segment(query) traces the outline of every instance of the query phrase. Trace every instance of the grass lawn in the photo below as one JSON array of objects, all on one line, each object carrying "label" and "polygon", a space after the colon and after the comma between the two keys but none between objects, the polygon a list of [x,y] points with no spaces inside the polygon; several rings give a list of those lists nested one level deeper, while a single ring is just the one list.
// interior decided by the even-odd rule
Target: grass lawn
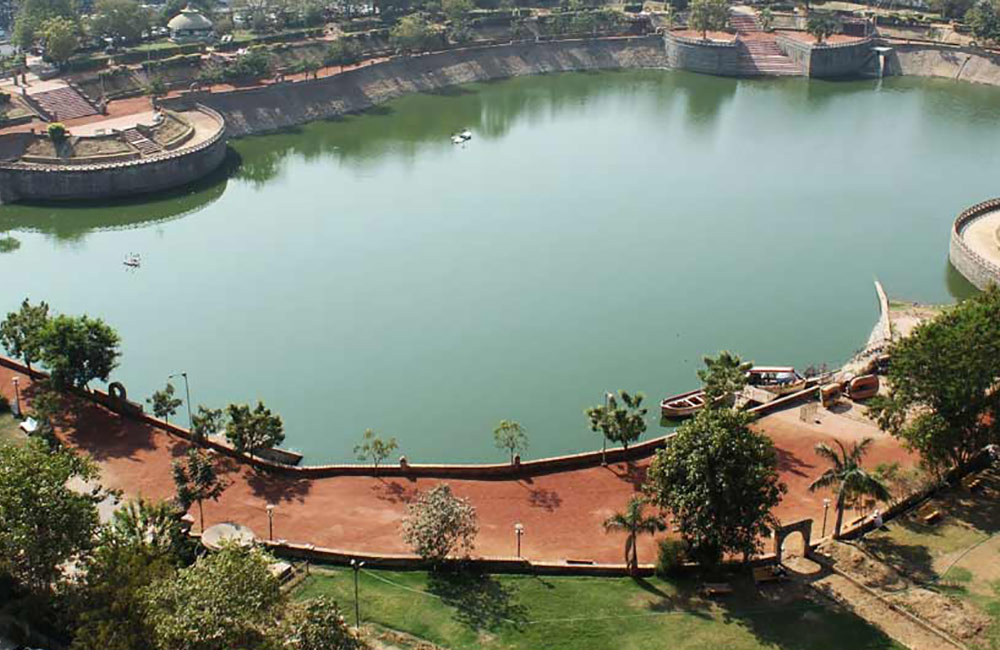
[{"label": "grass lawn", "polygon": [[[749,579],[733,581],[737,593],[715,603],[696,596],[697,583],[690,581],[667,582],[659,579],[536,577],[523,576],[437,577],[424,572],[364,571],[360,573],[361,617],[367,622],[404,632],[454,650],[493,648],[534,650],[681,649],[724,648],[728,650],[775,648],[810,650],[841,649],[866,650],[903,648],[863,620],[796,586],[767,587],[765,597],[758,594]],[[304,598],[326,595],[338,600],[349,620],[353,620],[353,575],[349,568],[313,567],[311,576],[296,588],[295,597]]]},{"label": "grass lawn", "polygon": [[918,581],[926,584],[939,591],[965,599],[989,615],[993,621],[988,636],[991,650],[1000,650],[1000,498],[1000,472],[990,470],[980,474],[984,487],[975,493],[961,487],[947,490],[933,500],[934,508],[943,514],[941,522],[927,525],[912,513],[890,523],[885,530],[869,534],[865,541],[866,548],[879,558]]},{"label": "grass lawn", "polygon": [[19,421],[14,418],[10,412],[0,413],[0,443],[11,441],[15,443],[20,444],[27,440],[27,436],[18,428]]}]

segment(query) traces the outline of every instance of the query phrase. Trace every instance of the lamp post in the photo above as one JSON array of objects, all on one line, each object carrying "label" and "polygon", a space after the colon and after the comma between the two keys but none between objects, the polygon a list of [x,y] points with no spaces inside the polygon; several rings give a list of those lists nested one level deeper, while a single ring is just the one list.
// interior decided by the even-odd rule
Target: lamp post
[{"label": "lamp post", "polygon": [[14,414],[17,417],[21,417],[21,410],[19,398],[19,378],[15,376],[12,380],[14,388],[15,395]]},{"label": "lamp post", "polygon": [[360,618],[359,593],[359,573],[361,569],[365,564],[365,562],[360,562],[355,559],[351,559],[351,566],[354,572],[355,609],[356,617],[356,628],[360,630]]},{"label": "lamp post", "polygon": [[[602,467],[607,465],[606,455],[607,431],[602,431]],[[612,392],[605,392],[605,416],[607,419],[610,409],[610,403],[613,397]]]},{"label": "lamp post", "polygon": [[831,502],[829,498],[823,498],[823,504],[824,512],[823,516],[822,533],[821,537],[825,537],[825,533],[826,529],[828,512]]},{"label": "lamp post", "polygon": [[182,376],[185,383],[186,401],[189,423],[189,432],[193,426],[192,417],[189,384],[187,372],[178,372],[180,373],[175,373],[168,376],[168,381],[177,376]]},{"label": "lamp post", "polygon": [[269,540],[273,542],[273,520],[274,512],[276,505],[269,503],[266,506],[266,510],[268,518],[269,530]]},{"label": "lamp post", "polygon": [[515,523],[514,528],[516,537],[516,541],[517,557],[521,559],[521,538],[524,533],[524,526],[520,523]]}]

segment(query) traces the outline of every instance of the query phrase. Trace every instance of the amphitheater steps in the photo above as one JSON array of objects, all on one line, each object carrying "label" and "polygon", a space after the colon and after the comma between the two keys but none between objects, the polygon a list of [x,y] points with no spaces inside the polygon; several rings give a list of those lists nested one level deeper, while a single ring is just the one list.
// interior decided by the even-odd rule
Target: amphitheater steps
[{"label": "amphitheater steps", "polygon": [[759,39],[739,39],[740,45],[740,73],[751,76],[798,76],[803,74],[801,68],[779,48],[773,38],[767,39],[757,38]]},{"label": "amphitheater steps", "polygon": [[140,132],[136,129],[133,128],[124,130],[122,133],[126,141],[140,152],[144,156],[154,154],[162,151],[162,147],[155,142],[147,138]]},{"label": "amphitheater steps", "polygon": [[733,11],[730,15],[730,28],[739,33],[754,33],[762,31],[755,15]]},{"label": "amphitheater steps", "polygon": [[97,114],[97,109],[78,92],[70,86],[63,87],[32,94],[31,99],[38,104],[45,113],[58,121],[64,121]]}]

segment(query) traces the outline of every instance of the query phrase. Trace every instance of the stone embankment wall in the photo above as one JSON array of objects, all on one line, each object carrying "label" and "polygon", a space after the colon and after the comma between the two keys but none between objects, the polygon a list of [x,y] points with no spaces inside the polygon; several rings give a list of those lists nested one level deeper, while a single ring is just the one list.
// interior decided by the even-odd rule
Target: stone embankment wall
[{"label": "stone embankment wall", "polygon": [[965,49],[943,45],[921,44],[899,44],[891,42],[887,43],[894,50],[887,56],[885,75],[907,75],[929,77],[940,77],[985,84],[1000,85],[1000,55],[989,51]]},{"label": "stone embankment wall", "polygon": [[584,70],[668,67],[662,39],[659,35],[592,40],[525,43],[444,52],[391,60],[351,70],[339,75],[315,80],[282,83],[264,87],[221,93],[195,93],[161,102],[165,107],[183,107],[195,102],[209,106],[225,116],[229,135],[239,136],[275,130],[347,113],[360,111],[409,93],[430,91],[458,84],[545,73]]},{"label": "stone embankment wall", "polygon": [[949,259],[952,265],[968,280],[979,289],[984,289],[991,283],[1000,284],[1000,267],[975,252],[963,239],[962,232],[968,225],[984,214],[995,211],[1000,209],[1000,199],[992,199],[973,206],[962,212],[955,221],[951,233],[949,252]]},{"label": "stone embankment wall", "polygon": [[0,163],[0,203],[21,201],[76,200],[105,199],[165,190],[198,180],[216,169],[226,157],[226,130],[222,116],[209,109],[204,110],[216,118],[218,130],[210,137],[196,145],[136,160],[74,166],[12,162]]},{"label": "stone embankment wall", "polygon": [[819,78],[832,78],[863,75],[864,74],[877,74],[877,63],[873,49],[873,39],[866,39],[858,42],[824,45],[815,45],[787,36],[779,34],[776,38],[777,45],[786,55],[798,64],[807,76]]},{"label": "stone embankment wall", "polygon": [[727,42],[690,39],[668,32],[664,34],[666,54],[670,67],[696,72],[724,76],[741,76],[740,63],[740,49],[736,41]]}]

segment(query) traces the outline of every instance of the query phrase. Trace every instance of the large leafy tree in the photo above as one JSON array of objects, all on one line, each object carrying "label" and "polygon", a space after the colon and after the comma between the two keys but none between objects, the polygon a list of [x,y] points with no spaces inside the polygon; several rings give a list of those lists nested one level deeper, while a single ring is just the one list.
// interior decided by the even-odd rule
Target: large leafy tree
[{"label": "large leafy tree", "polygon": [[739,392],[747,384],[747,373],[752,367],[752,362],[744,362],[739,356],[727,351],[721,351],[716,358],[708,356],[703,357],[703,361],[706,367],[698,371],[698,377],[702,381],[707,405],[711,407],[715,405],[717,401],[724,401]]},{"label": "large leafy tree", "polygon": [[248,452],[252,457],[255,450],[280,445],[284,440],[283,424],[280,416],[271,412],[262,402],[258,401],[257,406],[252,410],[248,405],[232,404],[227,407],[228,422],[226,428],[226,437],[236,450],[240,452]]},{"label": "large leafy tree", "polygon": [[179,517],[183,512],[177,504],[168,500],[156,502],[139,498],[125,504],[115,512],[111,521],[104,527],[104,532],[113,542],[148,547],[151,553],[168,557],[175,564],[186,564],[193,558],[193,542],[187,535]]},{"label": "large leafy tree", "polygon": [[772,512],[788,489],[779,479],[776,453],[770,438],[749,429],[747,414],[731,409],[704,409],[693,419],[681,425],[666,447],[658,452],[648,470],[646,488],[652,501],[671,513],[676,526],[696,557],[706,564],[716,563],[727,553],[742,554],[745,560],[758,551],[761,537],[766,535],[776,522]]},{"label": "large leafy tree", "polygon": [[359,635],[348,626],[337,603],[329,598],[321,596],[317,598],[291,604],[286,608],[280,624],[276,627],[271,635],[275,649],[292,650],[363,650],[369,647]]},{"label": "large leafy tree", "polygon": [[33,46],[38,36],[43,23],[51,18],[64,17],[75,21],[77,17],[72,0],[20,0],[14,28],[13,38],[16,45],[23,49],[27,49]]},{"label": "large leafy tree", "polygon": [[342,37],[333,41],[330,45],[325,55],[324,60],[324,65],[338,65],[342,70],[344,66],[352,65],[360,61],[362,54],[361,47],[355,40]]},{"label": "large leafy tree", "polygon": [[644,512],[646,501],[641,495],[634,495],[629,501],[624,512],[615,513],[604,522],[605,531],[614,531],[625,532],[627,535],[625,547],[625,560],[631,573],[635,573],[638,568],[637,537],[641,534],[653,535],[666,529],[665,524],[662,517],[656,515],[646,516]]},{"label": "large leafy tree", "polygon": [[432,45],[436,33],[433,28],[424,17],[419,14],[412,14],[403,17],[390,31],[390,43],[404,53],[412,53],[429,49]]},{"label": "large leafy tree", "polygon": [[0,342],[11,356],[22,358],[26,365],[30,370],[32,362],[40,358],[44,331],[49,319],[49,305],[44,301],[32,306],[26,297],[17,312],[10,312],[0,324]]},{"label": "large leafy tree", "polygon": [[118,334],[101,319],[93,319],[86,316],[75,317],[64,315],[59,315],[49,320],[41,335],[41,360],[51,373],[51,378],[56,387],[86,387],[89,382],[98,379],[105,382],[117,364],[120,340]]},{"label": "large leafy tree", "polygon": [[217,552],[200,558],[192,566],[181,569],[173,576],[158,581],[142,590],[142,596],[153,630],[153,635],[160,648],[174,650],[232,650],[236,648],[259,648],[264,644],[268,630],[276,625],[284,604],[278,581],[267,568],[273,559],[260,549],[228,544]]},{"label": "large leafy tree", "polygon": [[707,38],[707,31],[716,31],[725,29],[729,20],[729,6],[727,0],[691,0],[688,23],[691,28],[702,33],[702,38]]},{"label": "large leafy tree", "polygon": [[889,393],[871,400],[869,410],[882,428],[900,439],[910,448],[918,451],[929,468],[942,472],[952,466],[964,466],[987,445],[1000,442],[1000,390],[995,390],[1000,376],[1000,289],[991,286],[987,291],[967,300],[936,318],[917,327],[910,336],[895,343],[890,350],[892,362],[888,374]]},{"label": "large leafy tree", "polygon": [[145,30],[149,28],[151,16],[149,11],[139,3],[134,0],[97,0],[94,6],[94,11],[90,24],[92,35],[112,38],[118,41],[129,43],[138,41]]},{"label": "large leafy tree", "polygon": [[217,433],[225,428],[225,413],[220,409],[211,409],[199,404],[197,411],[192,417],[192,427],[191,432],[195,439],[203,439],[209,436]]},{"label": "large leafy tree", "polygon": [[810,12],[807,22],[806,31],[815,37],[818,43],[822,43],[829,37],[839,32],[841,27],[840,22],[836,16],[832,14],[823,12]]},{"label": "large leafy tree", "polygon": [[56,16],[48,19],[41,24],[38,33],[44,45],[44,55],[46,60],[61,65],[67,62],[79,46],[79,26],[75,20],[61,16]]},{"label": "large leafy tree", "polygon": [[990,0],[981,0],[965,13],[964,19],[973,35],[979,40],[985,42],[994,42],[1000,39],[1000,9],[996,3]]},{"label": "large leafy tree", "polygon": [[816,453],[832,465],[819,477],[810,484],[809,491],[815,491],[825,489],[832,489],[836,496],[836,506],[837,514],[834,529],[834,538],[840,535],[844,512],[848,504],[866,496],[881,500],[888,500],[891,496],[887,487],[877,478],[862,467],[863,456],[873,441],[870,437],[859,442],[855,442],[848,451],[839,440],[834,440],[839,452],[823,442],[815,446]]},{"label": "large leafy tree", "polygon": [[46,593],[59,576],[62,564],[90,547],[98,524],[96,504],[101,497],[92,493],[80,493],[66,486],[70,479],[88,481],[97,479],[98,473],[92,462],[69,451],[51,451],[41,440],[33,439],[24,445],[0,444],[0,570],[9,573],[17,582],[37,593]]},{"label": "large leafy tree", "polygon": [[508,451],[510,456],[510,461],[513,465],[515,454],[520,454],[528,447],[528,440],[525,429],[517,421],[502,420],[494,430],[494,440],[497,448]]},{"label": "large leafy tree", "polygon": [[468,555],[473,548],[475,538],[478,533],[478,523],[475,508],[465,499],[455,496],[447,484],[441,484],[422,494],[407,506],[407,514],[402,521],[402,537],[414,552],[435,565],[439,565],[450,555],[456,553]]},{"label": "large leafy tree", "polygon": [[172,474],[177,494],[176,499],[179,507],[186,511],[192,505],[196,503],[199,510],[200,528],[204,532],[203,500],[217,500],[224,490],[225,486],[220,479],[210,456],[192,447],[187,452],[184,461],[175,460],[172,465]]},{"label": "large leafy tree", "polygon": [[617,396],[609,395],[605,404],[589,408],[584,412],[589,420],[592,431],[602,433],[606,440],[619,443],[627,449],[629,444],[637,440],[646,429],[645,417],[648,411],[642,404],[645,396],[641,391],[633,394],[620,390]]}]

